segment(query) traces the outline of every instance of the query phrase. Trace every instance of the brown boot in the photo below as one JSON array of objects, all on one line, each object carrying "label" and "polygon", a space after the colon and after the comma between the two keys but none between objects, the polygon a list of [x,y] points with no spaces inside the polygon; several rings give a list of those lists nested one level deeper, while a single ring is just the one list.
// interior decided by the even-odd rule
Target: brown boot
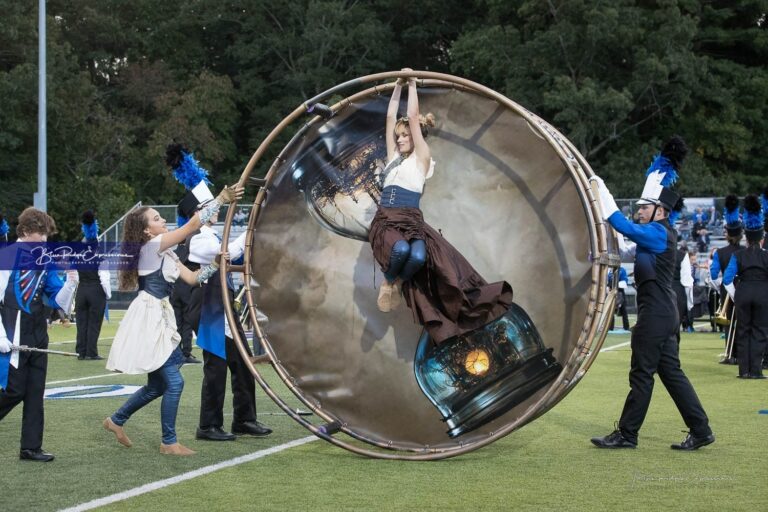
[{"label": "brown boot", "polygon": [[385,280],[381,285],[377,301],[377,306],[381,312],[389,312],[400,304],[400,292],[399,281],[395,281],[393,284]]},{"label": "brown boot", "polygon": [[125,433],[123,427],[115,424],[111,419],[111,417],[107,417],[103,422],[103,427],[108,431],[113,432],[118,442],[122,445],[126,447],[132,447],[132,442]]},{"label": "brown boot", "polygon": [[194,455],[196,452],[184,446],[177,442],[173,444],[168,445],[161,443],[160,448],[160,453],[163,454],[168,455],[187,456]]}]

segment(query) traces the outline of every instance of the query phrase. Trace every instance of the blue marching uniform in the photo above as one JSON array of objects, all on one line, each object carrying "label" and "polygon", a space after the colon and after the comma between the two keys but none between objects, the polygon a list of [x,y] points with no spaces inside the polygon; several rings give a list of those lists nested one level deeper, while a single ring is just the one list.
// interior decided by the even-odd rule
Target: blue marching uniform
[{"label": "blue marching uniform", "polygon": [[[0,271],[0,335],[5,335],[15,345],[24,345],[35,348],[48,349],[48,338],[45,305],[68,310],[74,294],[75,281],[64,282],[55,272],[43,270],[31,270],[17,269],[12,271]],[[23,402],[21,450],[41,450],[44,425],[44,413],[43,400],[47,368],[47,353],[13,352],[0,354],[0,419],[4,418],[16,405]]]},{"label": "blue marching uniform", "polygon": [[680,366],[679,353],[679,315],[676,304],[677,300],[672,287],[674,276],[677,236],[666,219],[645,224],[632,224],[618,212],[614,212],[607,220],[616,230],[637,244],[635,258],[634,274],[637,291],[638,316],[631,338],[632,357],[629,377],[630,389],[619,422],[619,428],[626,439],[636,444],[639,430],[645,418],[650,403],[656,372],[669,393],[693,436],[704,437],[712,434],[707,416],[694,389]]}]

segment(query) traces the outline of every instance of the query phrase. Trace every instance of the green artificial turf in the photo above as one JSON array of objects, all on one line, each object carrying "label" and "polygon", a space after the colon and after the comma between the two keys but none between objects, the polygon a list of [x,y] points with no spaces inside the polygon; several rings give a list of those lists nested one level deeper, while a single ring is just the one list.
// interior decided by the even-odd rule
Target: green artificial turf
[{"label": "green artificial turf", "polygon": [[[591,446],[589,437],[610,433],[627,394],[628,345],[600,354],[592,368],[575,390],[550,412],[511,435],[487,447],[456,458],[434,462],[377,461],[352,454],[319,440],[106,506],[106,510],[226,511],[251,510],[654,510],[764,510],[768,499],[768,465],[764,456],[768,440],[768,415],[757,412],[768,407],[768,381],[745,381],[735,378],[737,368],[717,364],[724,343],[716,333],[683,334],[681,353],[684,368],[693,383],[711,419],[718,442],[693,453],[670,451],[669,444],[683,440],[685,426],[658,378],[654,397],[636,450],[604,451]],[[3,478],[3,510],[55,511],[307,436],[308,432],[284,415],[258,390],[259,417],[276,431],[266,439],[241,438],[237,442],[209,443],[195,440],[202,366],[189,364],[182,369],[186,382],[177,422],[180,441],[199,452],[191,458],[160,457],[159,401],[136,414],[125,429],[135,444],[131,449],[122,448],[101,427],[101,421],[126,399],[47,400],[44,448],[56,454],[56,461],[46,464],[22,462],[17,459],[21,411],[19,407],[0,423],[0,461]],[[53,382],[106,373],[102,362],[50,356],[48,381]],[[77,382],[84,384],[143,384],[144,376],[120,376]],[[53,327],[51,341],[74,340],[74,328]],[[629,335],[608,335],[606,346],[628,342]],[[111,324],[106,324],[101,336],[113,337],[116,313]],[[99,341],[102,355],[106,355],[111,339]],[[74,350],[74,343],[51,346],[56,349]],[[231,417],[228,402],[224,419]],[[279,382],[269,371],[271,383]]]}]

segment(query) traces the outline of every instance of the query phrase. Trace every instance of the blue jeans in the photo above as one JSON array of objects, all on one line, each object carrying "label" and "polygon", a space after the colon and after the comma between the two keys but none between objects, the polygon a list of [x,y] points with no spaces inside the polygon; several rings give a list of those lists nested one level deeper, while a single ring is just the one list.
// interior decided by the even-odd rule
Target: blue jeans
[{"label": "blue jeans", "polygon": [[158,397],[162,396],[161,411],[162,443],[167,445],[177,443],[175,427],[176,418],[181,394],[184,386],[184,381],[180,371],[183,360],[181,349],[177,347],[162,366],[156,370],[148,374],[148,380],[147,384],[135,392],[111,418],[116,425],[123,426],[134,413]]}]

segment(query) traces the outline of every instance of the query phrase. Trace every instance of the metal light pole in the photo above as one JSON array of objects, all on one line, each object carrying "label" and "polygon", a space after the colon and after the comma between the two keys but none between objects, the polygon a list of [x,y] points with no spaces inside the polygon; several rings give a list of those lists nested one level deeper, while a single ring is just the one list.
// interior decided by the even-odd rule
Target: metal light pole
[{"label": "metal light pole", "polygon": [[39,0],[39,82],[38,131],[38,190],[34,195],[34,206],[43,211],[47,211],[47,136],[46,113],[47,109],[46,88],[46,17],[45,0]]}]

